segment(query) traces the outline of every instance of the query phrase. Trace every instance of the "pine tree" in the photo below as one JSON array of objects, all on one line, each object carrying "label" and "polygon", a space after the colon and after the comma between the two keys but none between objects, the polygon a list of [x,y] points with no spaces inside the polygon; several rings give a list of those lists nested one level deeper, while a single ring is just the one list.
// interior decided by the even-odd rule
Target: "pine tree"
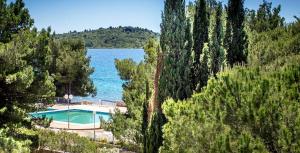
[{"label": "pine tree", "polygon": [[243,4],[244,4],[244,0],[229,0],[228,3],[227,14],[226,33],[225,38],[227,53],[227,61],[230,66],[232,66],[237,63],[246,63],[247,55],[247,37],[245,32],[243,23],[244,21],[245,12]]},{"label": "pine tree", "polygon": [[12,3],[9,5],[6,4],[6,0],[0,0],[0,42],[5,43],[9,42],[12,38],[12,35],[17,33],[21,30],[25,30],[31,28],[33,24],[33,18],[32,20],[30,16],[27,7],[26,9],[23,0],[16,0],[15,3]]},{"label": "pine tree", "polygon": [[206,0],[198,0],[196,4],[196,11],[195,15],[194,20],[193,37],[194,43],[193,49],[195,54],[193,66],[193,75],[192,79],[193,81],[193,85],[194,89],[195,89],[200,80],[202,73],[201,71],[200,73],[200,67],[201,62],[200,61],[200,57],[202,53],[202,48],[203,50],[204,43],[208,41],[208,30],[209,24],[208,13],[206,4]]},{"label": "pine tree", "polygon": [[220,3],[219,2],[216,9],[215,20],[216,20],[215,23],[213,30],[212,37],[209,46],[211,58],[211,72],[215,77],[216,75],[216,73],[220,71],[222,61],[221,61],[222,43],[222,30],[223,32],[222,25],[221,17],[222,15],[222,4]]}]

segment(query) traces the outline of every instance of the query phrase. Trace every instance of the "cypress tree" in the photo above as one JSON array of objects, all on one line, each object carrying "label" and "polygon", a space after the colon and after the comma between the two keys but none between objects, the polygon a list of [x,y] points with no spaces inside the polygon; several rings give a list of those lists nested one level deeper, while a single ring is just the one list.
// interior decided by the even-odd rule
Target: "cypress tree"
[{"label": "cypress tree", "polygon": [[163,141],[162,136],[162,126],[164,121],[163,120],[163,115],[157,110],[155,110],[152,115],[151,117],[151,121],[150,121],[148,130],[147,131],[147,137],[145,146],[147,146],[144,149],[145,153],[157,153],[159,152],[159,148],[162,144]]},{"label": "cypress tree", "polygon": [[143,118],[142,127],[141,131],[142,129],[143,139],[143,152],[146,152],[147,145],[146,141],[147,143],[147,135],[148,119],[148,102],[150,94],[149,89],[150,91],[149,86],[149,82],[150,81],[146,80],[146,96],[145,100],[143,104]]},{"label": "cypress tree", "polygon": [[180,73],[181,63],[179,62],[183,55],[184,50],[185,46],[185,29],[186,24],[185,9],[185,0],[166,0],[163,15],[162,14],[161,35],[160,42],[163,55],[163,67],[161,75],[159,82],[159,102],[163,102],[167,97],[171,97],[175,99],[178,99],[177,91],[180,87]]},{"label": "cypress tree", "polygon": [[[229,46],[231,43],[231,34],[232,30],[231,28],[231,24],[228,20],[228,15],[227,13],[226,24],[226,29],[224,39],[224,45],[225,49],[227,49],[228,51]],[[226,12],[228,12],[228,8],[226,5],[225,8]]]},{"label": "cypress tree", "polygon": [[196,87],[200,80],[202,73],[201,71],[200,73],[200,63],[201,65],[200,58],[201,53],[202,55],[202,51],[204,44],[204,43],[208,41],[208,30],[209,24],[208,13],[205,0],[198,0],[196,4],[196,10],[194,20],[193,36],[194,44],[193,49],[195,54],[193,66],[193,78],[192,76],[193,83],[194,90]]},{"label": "cypress tree", "polygon": [[221,62],[222,42],[222,23],[221,19],[222,13],[222,4],[220,3],[219,2],[216,8],[215,21],[216,19],[213,31],[211,40],[209,46],[211,57],[211,72],[215,77],[216,75],[216,73],[220,71],[221,66]]},{"label": "cypress tree", "polygon": [[181,57],[180,64],[180,72],[179,76],[181,76],[180,80],[179,81],[180,84],[178,89],[177,91],[177,95],[178,99],[182,100],[187,98],[191,96],[192,94],[192,87],[191,76],[192,58],[192,43],[191,24],[189,19],[187,19],[186,25],[187,23],[185,34],[185,41],[186,39],[185,48],[183,54]]},{"label": "cypress tree", "polygon": [[[159,147],[162,145],[162,126],[165,122],[165,118],[161,110],[161,105],[158,100],[158,96],[159,90],[158,84],[161,72],[162,66],[162,55],[159,49],[158,49],[157,53],[158,53],[157,59],[156,70],[154,80],[154,92],[150,101],[147,106],[144,105],[144,121],[149,121],[149,123],[144,122],[142,126],[147,128],[144,132],[144,146],[143,151],[146,153],[153,153],[158,152]],[[147,110],[149,112],[146,112],[146,108]]]},{"label": "cypress tree", "polygon": [[246,63],[247,55],[247,37],[245,32],[243,23],[244,21],[245,12],[243,4],[244,4],[244,0],[229,0],[228,2],[227,15],[227,21],[226,28],[227,26],[225,39],[227,50],[227,61],[230,66],[232,66],[237,63]]},{"label": "cypress tree", "polygon": [[209,50],[208,43],[205,43],[203,49],[203,55],[202,53],[201,58],[200,69],[201,73],[198,86],[196,88],[199,90],[203,87],[207,85],[207,83],[209,75],[208,60],[208,54]]},{"label": "cypress tree", "polygon": [[[158,152],[159,148],[162,144],[162,126],[165,122],[165,119],[161,111],[161,104],[167,97],[171,97],[178,100],[177,90],[182,88],[180,86],[181,76],[179,75],[181,71],[181,61],[183,54],[184,56],[186,38],[185,35],[186,27],[185,4],[185,0],[166,0],[165,2],[164,11],[162,15],[161,34],[160,42],[161,46],[162,56],[157,59],[163,59],[162,63],[158,61],[158,67],[160,70],[160,65],[162,64],[160,76],[158,79],[158,95],[157,104],[153,105],[152,112],[147,116],[150,116],[150,121],[147,132],[147,137],[145,140],[145,146],[144,151],[148,153],[154,153]],[[155,72],[158,73],[159,71]]]}]

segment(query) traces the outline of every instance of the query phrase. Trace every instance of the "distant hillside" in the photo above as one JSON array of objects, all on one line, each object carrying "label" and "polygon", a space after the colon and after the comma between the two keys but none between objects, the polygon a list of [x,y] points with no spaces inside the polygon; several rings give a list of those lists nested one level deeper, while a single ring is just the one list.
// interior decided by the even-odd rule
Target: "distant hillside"
[{"label": "distant hillside", "polygon": [[156,33],[150,30],[137,27],[110,27],[108,28],[101,28],[94,30],[86,30],[82,32],[77,32],[75,31],[63,34],[58,34],[57,36],[59,39],[64,38],[81,38],[85,39],[86,47],[91,48],[142,48],[146,41],[150,38],[160,36]]}]

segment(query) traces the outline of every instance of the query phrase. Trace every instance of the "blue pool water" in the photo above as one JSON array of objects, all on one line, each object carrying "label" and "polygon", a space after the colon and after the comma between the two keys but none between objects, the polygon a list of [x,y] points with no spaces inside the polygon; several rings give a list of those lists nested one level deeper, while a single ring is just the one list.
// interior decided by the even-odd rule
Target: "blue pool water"
[{"label": "blue pool water", "polygon": [[97,89],[97,96],[93,98],[94,97],[75,97],[80,100],[99,101],[100,99],[105,100],[111,100],[113,101],[122,99],[122,85],[123,81],[120,78],[114,64],[115,59],[123,59],[130,58],[134,60],[135,62],[139,62],[143,60],[144,56],[144,50],[142,49],[88,49],[88,54],[91,58],[91,65],[95,70],[91,77]]},{"label": "blue pool water", "polygon": [[[36,117],[41,117],[45,116],[47,118],[51,118],[56,121],[67,122],[68,122],[68,113],[69,115],[69,120],[71,123],[84,124],[89,124],[94,123],[94,119],[93,112],[91,111],[74,109],[70,109],[69,112],[66,110],[62,110],[52,111],[54,110],[49,111],[33,113],[29,113],[33,116]],[[96,112],[95,117],[95,122],[98,123],[100,122],[100,117],[107,121],[108,120],[112,117],[111,116],[109,113],[100,112]]]}]

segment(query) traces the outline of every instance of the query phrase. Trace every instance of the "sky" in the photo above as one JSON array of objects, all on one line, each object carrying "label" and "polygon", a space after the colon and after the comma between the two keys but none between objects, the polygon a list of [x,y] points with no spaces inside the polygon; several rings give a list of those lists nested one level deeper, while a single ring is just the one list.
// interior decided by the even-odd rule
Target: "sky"
[{"label": "sky", "polygon": [[[136,26],[152,30],[156,32],[160,32],[161,15],[164,5],[164,0],[24,0],[25,4],[35,22],[33,25],[39,29],[51,26],[52,30],[58,33],[65,33],[71,31],[82,31],[85,29],[97,29],[101,27],[105,28],[111,26],[115,27],[120,26]],[[293,16],[295,15],[300,16],[300,0],[272,0],[273,5],[273,6],[282,5],[281,15],[286,18],[287,23],[294,20]],[[252,9],[257,9],[259,5],[264,0],[245,0],[245,7]],[[220,0],[226,5],[227,0]],[[187,3],[195,0],[186,0]],[[8,2],[15,1],[13,0],[8,0]],[[271,0],[266,0],[270,2]]]}]

